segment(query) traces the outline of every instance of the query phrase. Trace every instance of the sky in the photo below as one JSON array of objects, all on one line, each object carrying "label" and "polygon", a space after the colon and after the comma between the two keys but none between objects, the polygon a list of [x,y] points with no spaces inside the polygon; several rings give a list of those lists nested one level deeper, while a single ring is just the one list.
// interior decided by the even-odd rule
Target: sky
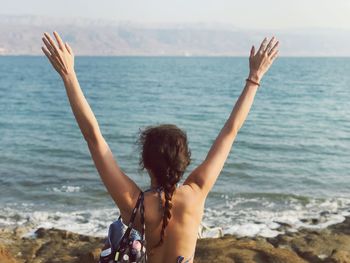
[{"label": "sky", "polygon": [[60,17],[80,17],[94,19],[110,19],[121,21],[156,23],[196,23],[201,22],[210,23],[214,22],[231,24],[239,28],[279,29],[298,28],[329,28],[350,29],[350,0],[247,0],[243,1],[229,0],[61,0],[57,1],[47,0],[0,0],[0,14],[13,15],[42,15]]}]

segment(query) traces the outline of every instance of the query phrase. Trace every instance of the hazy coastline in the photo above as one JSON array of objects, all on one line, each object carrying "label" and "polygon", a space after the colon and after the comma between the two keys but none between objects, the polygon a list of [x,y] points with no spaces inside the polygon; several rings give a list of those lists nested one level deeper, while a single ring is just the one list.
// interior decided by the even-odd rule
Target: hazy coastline
[{"label": "hazy coastline", "polygon": [[276,35],[281,40],[281,56],[305,57],[349,57],[350,35],[350,29],[324,28],[311,28],[269,29],[256,28],[252,29],[237,28],[234,24],[222,23],[141,23],[103,19],[95,19],[20,15],[0,15],[0,55],[41,55],[40,38],[44,31],[59,31],[67,42],[71,45],[76,55],[103,56],[215,56],[248,56],[251,45],[256,44],[265,36]]}]

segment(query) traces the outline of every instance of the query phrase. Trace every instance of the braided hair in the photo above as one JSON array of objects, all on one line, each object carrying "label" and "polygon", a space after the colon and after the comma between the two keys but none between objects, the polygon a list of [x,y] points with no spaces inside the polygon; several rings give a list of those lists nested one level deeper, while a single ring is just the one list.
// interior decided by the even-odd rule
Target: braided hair
[{"label": "braided hair", "polygon": [[141,170],[145,169],[150,170],[155,177],[159,186],[163,187],[165,198],[165,203],[163,212],[162,229],[160,235],[160,240],[156,246],[157,247],[163,243],[166,228],[172,215],[171,213],[172,203],[172,197],[178,183],[181,179],[187,167],[191,161],[191,152],[188,147],[187,138],[186,133],[173,124],[164,124],[157,126],[149,126],[140,132],[139,140],[139,144],[141,152],[139,163]]}]

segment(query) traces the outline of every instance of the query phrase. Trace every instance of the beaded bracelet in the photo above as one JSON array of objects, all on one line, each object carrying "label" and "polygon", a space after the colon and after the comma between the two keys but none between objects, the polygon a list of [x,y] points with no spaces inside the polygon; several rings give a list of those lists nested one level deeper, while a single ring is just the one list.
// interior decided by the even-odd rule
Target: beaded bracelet
[{"label": "beaded bracelet", "polygon": [[258,86],[259,87],[260,87],[260,83],[254,81],[249,78],[247,78],[246,81],[250,82]]}]

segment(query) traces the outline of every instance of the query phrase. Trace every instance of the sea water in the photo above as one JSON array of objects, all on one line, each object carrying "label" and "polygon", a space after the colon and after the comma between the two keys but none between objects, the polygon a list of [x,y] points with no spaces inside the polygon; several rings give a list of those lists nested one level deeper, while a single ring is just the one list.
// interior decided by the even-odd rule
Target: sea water
[{"label": "sea water", "polygon": [[[274,236],[281,232],[281,225],[291,232],[303,228],[321,228],[342,221],[350,211],[350,58],[279,58],[264,78],[248,118],[238,135],[220,176],[207,199],[203,222],[209,226],[219,226],[227,233],[245,236]],[[33,228],[41,226],[62,228],[81,233],[103,236],[107,233],[107,227],[120,213],[101,182],[83,138],[73,116],[62,81],[44,57],[20,57],[0,57],[0,226],[31,224]],[[121,168],[144,190],[149,186],[149,176],[138,169],[139,153],[135,143],[140,128],[163,123],[173,123],[187,132],[193,160],[184,177],[203,161],[209,149],[228,117],[244,85],[248,72],[248,58],[160,57],[76,57],[76,71],[83,91],[96,116],[103,134]]]}]

